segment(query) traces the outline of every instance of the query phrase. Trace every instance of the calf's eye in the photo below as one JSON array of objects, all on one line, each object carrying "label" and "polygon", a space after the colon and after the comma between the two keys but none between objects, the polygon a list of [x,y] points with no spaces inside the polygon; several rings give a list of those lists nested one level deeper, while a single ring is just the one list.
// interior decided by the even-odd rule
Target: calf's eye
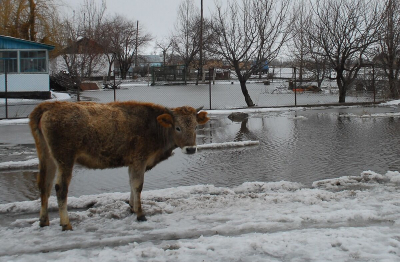
[{"label": "calf's eye", "polygon": [[180,132],[181,131],[180,127],[176,127],[176,131]]}]

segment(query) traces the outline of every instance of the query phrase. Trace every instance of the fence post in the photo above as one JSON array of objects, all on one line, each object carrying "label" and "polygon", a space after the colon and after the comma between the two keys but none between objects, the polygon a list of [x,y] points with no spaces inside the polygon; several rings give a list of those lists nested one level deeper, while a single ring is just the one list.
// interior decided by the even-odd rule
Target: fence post
[{"label": "fence post", "polygon": [[212,100],[211,87],[211,78],[209,81],[209,107],[211,111],[212,107],[211,109],[212,104]]},{"label": "fence post", "polygon": [[215,85],[216,72],[216,68],[214,66],[213,71],[213,85]]},{"label": "fence post", "polygon": [[6,119],[8,119],[8,72],[7,74],[8,70],[8,61],[6,58],[4,61],[5,63],[5,67],[4,65],[5,71],[5,107]]},{"label": "fence post", "polygon": [[113,89],[114,93],[114,103],[116,100],[116,90],[115,75],[115,69],[114,72],[114,82],[113,87],[114,91]]},{"label": "fence post", "polygon": [[295,96],[295,107],[297,107],[297,94],[296,81],[297,77],[296,76],[296,67],[293,67],[294,71],[294,81],[293,85]]},{"label": "fence post", "polygon": [[376,92],[375,77],[375,67],[373,63],[372,68],[372,76],[373,92],[374,92],[373,94],[374,100],[374,104],[376,101]]},{"label": "fence post", "polygon": [[[148,63],[147,66],[147,70],[148,82],[148,86],[150,86],[150,68]],[[115,79],[115,76],[114,77]]]}]

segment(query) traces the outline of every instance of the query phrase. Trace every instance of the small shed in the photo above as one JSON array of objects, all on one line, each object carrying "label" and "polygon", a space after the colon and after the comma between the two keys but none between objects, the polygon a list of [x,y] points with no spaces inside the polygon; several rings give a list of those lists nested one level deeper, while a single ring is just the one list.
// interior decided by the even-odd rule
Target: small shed
[{"label": "small shed", "polygon": [[48,52],[54,49],[54,46],[34,42],[7,36],[0,35],[0,97],[17,98],[45,99],[50,98],[49,69],[49,56]]}]

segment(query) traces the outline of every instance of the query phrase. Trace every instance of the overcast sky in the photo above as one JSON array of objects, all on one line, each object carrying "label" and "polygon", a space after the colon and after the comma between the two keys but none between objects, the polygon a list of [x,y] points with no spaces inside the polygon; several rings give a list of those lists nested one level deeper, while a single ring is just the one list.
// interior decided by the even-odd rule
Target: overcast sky
[{"label": "overcast sky", "polygon": [[[144,26],[147,32],[148,32],[157,39],[160,40],[167,37],[174,29],[177,17],[178,6],[184,0],[106,0],[107,12],[109,15],[120,14],[133,21],[139,20],[139,26]],[[81,0],[67,0],[69,6],[71,7],[66,10],[72,14],[73,10],[79,10],[81,5],[85,1]],[[204,12],[204,16],[210,16],[210,9],[213,9],[215,5],[214,0],[203,0]],[[200,11],[201,0],[195,0],[195,3]],[[101,5],[101,0],[95,0],[95,2]],[[149,48],[148,52],[154,51],[154,48]]]}]

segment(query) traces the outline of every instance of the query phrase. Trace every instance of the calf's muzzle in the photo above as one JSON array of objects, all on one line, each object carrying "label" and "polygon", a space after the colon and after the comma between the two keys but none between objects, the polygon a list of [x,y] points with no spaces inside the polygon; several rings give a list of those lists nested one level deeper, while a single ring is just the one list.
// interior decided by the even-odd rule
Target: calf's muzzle
[{"label": "calf's muzzle", "polygon": [[193,154],[197,152],[197,147],[195,146],[186,146],[182,148],[182,152],[186,154]]}]

